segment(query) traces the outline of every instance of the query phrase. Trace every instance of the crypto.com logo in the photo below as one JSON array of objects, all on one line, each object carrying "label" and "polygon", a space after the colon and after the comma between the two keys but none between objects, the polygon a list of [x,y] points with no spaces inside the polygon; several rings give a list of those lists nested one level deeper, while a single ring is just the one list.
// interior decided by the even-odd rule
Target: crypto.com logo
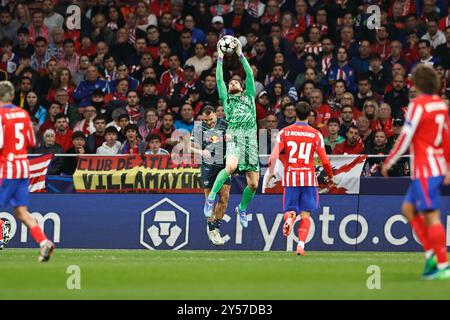
[{"label": "crypto.com logo", "polygon": [[367,28],[370,30],[376,30],[381,28],[381,9],[376,5],[371,5],[367,7],[366,14],[370,14],[370,15],[367,20]]},{"label": "crypto.com logo", "polygon": [[177,250],[188,244],[189,226],[189,212],[174,202],[167,198],[164,198],[141,213],[140,238],[140,244],[151,250],[161,249]]},{"label": "crypto.com logo", "polygon": [[79,6],[73,4],[69,6],[68,7],[66,11],[67,18],[66,22],[66,26],[68,30],[80,30],[81,28],[81,10]]}]

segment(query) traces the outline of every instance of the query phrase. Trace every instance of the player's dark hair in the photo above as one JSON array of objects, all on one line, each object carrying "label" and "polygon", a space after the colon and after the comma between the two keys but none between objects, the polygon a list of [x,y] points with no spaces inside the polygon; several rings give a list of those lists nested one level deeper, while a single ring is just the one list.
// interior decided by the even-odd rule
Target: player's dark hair
[{"label": "player's dark hair", "polygon": [[202,111],[202,113],[206,115],[211,115],[209,114],[215,113],[215,111],[214,107],[210,106],[212,105],[208,105],[204,107]]},{"label": "player's dark hair", "polygon": [[301,101],[296,104],[296,114],[298,118],[299,119],[303,121],[304,120],[308,119],[309,116],[311,112],[312,108],[309,103],[302,101]]},{"label": "player's dark hair", "polygon": [[429,66],[423,64],[419,64],[413,69],[412,76],[412,80],[415,87],[421,92],[427,94],[434,94],[437,92],[440,85],[439,81],[439,77],[435,70]]}]

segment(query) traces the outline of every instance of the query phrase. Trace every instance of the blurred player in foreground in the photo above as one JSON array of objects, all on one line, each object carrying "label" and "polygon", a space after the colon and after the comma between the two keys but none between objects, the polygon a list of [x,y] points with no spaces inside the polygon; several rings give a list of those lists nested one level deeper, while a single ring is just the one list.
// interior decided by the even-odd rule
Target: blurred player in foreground
[{"label": "blurred player in foreground", "polygon": [[450,175],[448,171],[448,165],[450,161],[449,136],[450,125],[448,113],[448,107],[436,93],[439,87],[438,76],[432,68],[424,65],[420,65],[414,69],[412,76],[413,84],[420,93],[409,105],[405,123],[396,144],[383,165],[382,175],[388,177],[388,172],[399,159],[408,149],[411,156],[411,182],[402,207],[402,212],[408,220],[423,246],[426,260],[425,269],[422,275],[424,279],[450,279],[450,270],[448,262],[445,231],[440,219],[440,210],[441,202],[439,189],[442,183],[450,184]]},{"label": "blurred player in foreground", "polygon": [[282,180],[282,184],[284,188],[283,197],[283,209],[285,222],[283,228],[283,235],[288,236],[292,230],[298,213],[300,213],[301,218],[298,229],[298,236],[299,240],[296,251],[298,255],[305,255],[305,244],[310,226],[310,213],[319,208],[318,182],[315,173],[314,158],[314,154],[317,153],[325,171],[327,173],[329,182],[333,177],[333,173],[331,164],[326,154],[323,138],[320,132],[308,125],[308,118],[312,109],[308,103],[304,102],[298,102],[296,106],[297,121],[293,124],[281,130],[277,139],[277,142],[269,159],[269,173],[270,179],[275,178],[274,171],[276,160],[280,158],[280,153],[284,150],[286,154],[284,165],[284,174]]},{"label": "blurred player in foreground", "polygon": [[[191,149],[192,152],[202,157],[201,170],[201,182],[204,190],[206,200],[210,193],[215,180],[220,171],[224,169],[225,165],[224,157],[225,151],[224,149],[227,124],[224,119],[218,119],[214,108],[210,106],[206,106],[202,112],[203,120],[201,124],[195,124],[191,139],[192,144]],[[208,232],[208,236],[211,242],[215,245],[225,245],[220,233],[220,226],[227,207],[231,186],[230,179],[227,178],[219,192],[220,199],[215,207],[214,215],[207,217]]]},{"label": "blurred player in foreground", "polygon": [[0,207],[3,208],[9,205],[13,207],[16,217],[28,227],[31,235],[41,247],[40,254],[37,261],[43,262],[48,261],[55,248],[54,244],[46,237],[34,218],[29,213],[27,208],[29,200],[29,165],[27,149],[35,146],[35,138],[29,115],[26,111],[12,104],[14,97],[14,86],[8,81],[1,81],[0,84]]},{"label": "blurred player in foreground", "polygon": [[240,81],[233,79],[228,83],[228,90],[223,77],[223,61],[224,53],[217,47],[218,55],[216,72],[217,84],[220,99],[224,107],[225,114],[228,124],[227,133],[230,137],[230,141],[226,142],[226,165],[224,169],[219,172],[204,207],[204,213],[206,217],[212,216],[212,210],[215,200],[217,194],[222,187],[225,181],[237,170],[242,173],[246,174],[247,185],[243,192],[242,198],[240,203],[235,209],[243,228],[247,228],[248,224],[246,212],[248,205],[255,195],[259,180],[259,158],[257,138],[257,129],[255,100],[256,92],[253,72],[250,65],[242,52],[242,48],[240,43],[236,38],[237,44],[235,52],[239,57],[244,69],[246,75],[245,84],[245,91]]}]

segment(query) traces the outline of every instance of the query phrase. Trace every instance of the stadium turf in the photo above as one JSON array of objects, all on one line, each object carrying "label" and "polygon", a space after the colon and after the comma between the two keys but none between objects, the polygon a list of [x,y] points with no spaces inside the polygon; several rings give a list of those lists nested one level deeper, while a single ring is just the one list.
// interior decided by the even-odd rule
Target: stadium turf
[{"label": "stadium turf", "polygon": [[[450,299],[450,281],[420,281],[423,262],[422,253],[366,253],[344,252],[308,252],[308,256],[300,257],[288,252],[208,251],[91,250],[78,250],[58,249],[48,264],[40,264],[36,261],[37,249],[6,249],[0,252],[0,266],[1,282],[0,299]],[[70,276],[67,272],[69,265],[79,265],[81,273],[81,290],[67,290],[67,281]],[[367,268],[372,265],[379,266],[381,273],[381,290],[371,290],[367,289],[367,279],[372,275],[367,273]]]}]

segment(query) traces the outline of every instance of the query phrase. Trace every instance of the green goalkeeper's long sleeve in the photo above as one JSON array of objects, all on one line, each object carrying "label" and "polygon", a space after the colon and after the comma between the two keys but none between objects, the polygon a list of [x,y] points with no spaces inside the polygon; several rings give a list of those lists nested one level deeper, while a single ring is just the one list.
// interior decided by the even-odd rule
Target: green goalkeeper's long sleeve
[{"label": "green goalkeeper's long sleeve", "polygon": [[254,79],[253,71],[248,61],[245,56],[242,53],[240,56],[241,64],[242,62],[243,66],[246,76],[245,85],[245,89],[246,93],[254,97],[256,97],[256,91]]},{"label": "green goalkeeper's long sleeve", "polygon": [[224,80],[223,75],[223,58],[218,58],[217,62],[216,73],[216,80],[218,91],[220,101],[224,107],[225,109],[225,104],[227,104],[227,95],[228,97],[227,87]]}]

